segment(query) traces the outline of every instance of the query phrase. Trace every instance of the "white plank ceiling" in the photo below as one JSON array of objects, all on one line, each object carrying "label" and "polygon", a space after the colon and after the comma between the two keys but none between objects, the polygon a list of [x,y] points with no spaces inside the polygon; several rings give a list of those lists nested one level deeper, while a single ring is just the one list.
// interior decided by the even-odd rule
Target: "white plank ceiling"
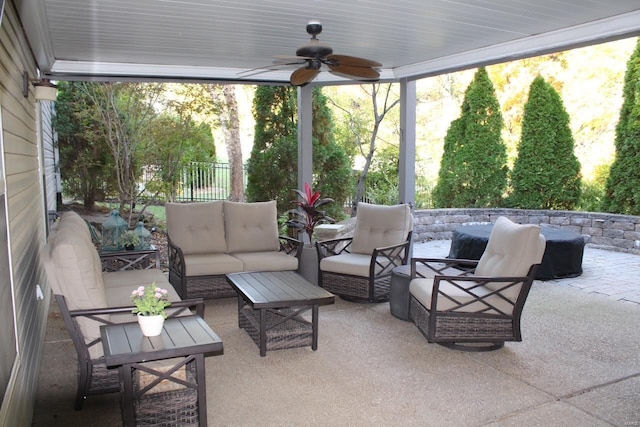
[{"label": "white plank ceiling", "polygon": [[[154,79],[233,80],[286,82],[295,66],[279,71],[250,73],[245,70],[272,65],[274,55],[294,55],[297,48],[307,43],[306,24],[309,20],[320,20],[324,27],[319,39],[333,47],[334,53],[368,58],[382,63],[382,78],[395,80],[401,78],[413,79],[444,72],[601,42],[640,34],[640,0],[305,0],[16,0],[18,10],[43,73],[60,78],[100,78],[104,77]],[[318,82],[334,82],[338,77],[322,72],[318,78]]]}]

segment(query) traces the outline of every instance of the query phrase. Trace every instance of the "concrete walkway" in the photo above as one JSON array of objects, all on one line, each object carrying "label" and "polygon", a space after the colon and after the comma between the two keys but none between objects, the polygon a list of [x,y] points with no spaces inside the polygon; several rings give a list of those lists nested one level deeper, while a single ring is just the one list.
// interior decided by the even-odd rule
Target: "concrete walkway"
[{"label": "concrete walkway", "polygon": [[[586,247],[583,264],[584,273],[579,278],[535,282],[524,309],[522,322],[523,342],[508,342],[502,350],[485,353],[456,352],[427,342],[414,325],[391,316],[388,304],[355,304],[338,299],[334,305],[321,307],[319,346],[316,352],[303,348],[274,351],[261,358],[255,344],[238,325],[235,299],[208,301],[205,319],[224,341],[225,355],[206,358],[208,426],[379,426],[629,426],[640,425],[640,306],[639,289],[640,257]],[[95,427],[120,425],[118,395],[89,397],[82,411],[73,411],[76,375],[75,353],[53,304],[48,326],[33,427],[91,425]],[[450,241],[437,241],[415,245],[414,256],[447,256]]]}]

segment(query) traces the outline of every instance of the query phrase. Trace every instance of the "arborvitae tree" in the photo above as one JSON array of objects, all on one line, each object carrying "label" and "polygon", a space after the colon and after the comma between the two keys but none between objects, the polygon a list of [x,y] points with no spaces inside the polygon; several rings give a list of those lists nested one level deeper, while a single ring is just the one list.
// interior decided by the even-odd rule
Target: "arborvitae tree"
[{"label": "arborvitae tree", "polygon": [[528,100],[524,108],[522,134],[518,149],[518,156],[515,161],[511,177],[512,194],[508,198],[509,206],[527,209],[573,209],[579,201],[581,190],[581,166],[574,152],[574,141],[570,125],[569,116],[557,91],[539,75],[531,84]]},{"label": "arborvitae tree", "polygon": [[500,205],[507,185],[506,148],[501,137],[503,121],[494,89],[485,68],[480,68],[466,91],[459,118],[452,123],[445,138],[445,143],[438,181],[433,195],[435,207],[495,207]]},{"label": "arborvitae tree", "polygon": [[610,174],[607,180],[604,200],[602,209],[607,212],[636,215],[640,215],[640,120],[640,38],[635,50],[628,61],[623,92],[623,104],[620,111],[619,121],[616,128],[615,145],[615,159],[611,166]]},{"label": "arborvitae tree", "polygon": [[253,104],[253,112],[255,120],[254,142],[251,155],[247,162],[247,191],[246,195],[248,201],[259,201],[276,200],[278,204],[278,211],[283,212],[290,208],[291,189],[297,187],[297,137],[296,120],[297,112],[295,92],[290,87],[280,86],[259,86],[256,91]]},{"label": "arborvitae tree", "polygon": [[[270,87],[262,86],[257,89],[254,101],[254,113],[256,121],[254,144],[247,168],[248,178],[247,197],[249,201],[265,200],[277,200],[279,213],[294,208],[293,202],[297,196],[293,191],[297,186],[297,91],[290,87]],[[314,181],[311,185],[314,191],[320,191],[323,197],[331,197],[336,202],[325,206],[330,216],[341,218],[342,207],[351,190],[351,171],[349,159],[342,147],[335,143],[332,116],[320,87],[313,89],[312,113],[313,119],[313,151]]]}]

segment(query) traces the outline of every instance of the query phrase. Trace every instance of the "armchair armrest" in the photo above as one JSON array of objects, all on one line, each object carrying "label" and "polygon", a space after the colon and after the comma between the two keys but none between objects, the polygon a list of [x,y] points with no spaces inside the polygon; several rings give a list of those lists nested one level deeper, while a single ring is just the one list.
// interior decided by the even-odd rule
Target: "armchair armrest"
[{"label": "armchair armrest", "polygon": [[289,255],[292,255],[299,259],[302,251],[303,245],[302,241],[291,237],[285,236],[279,236],[280,251],[282,251]]},{"label": "armchair armrest", "polygon": [[423,267],[433,271],[435,275],[452,275],[453,272],[461,272],[454,276],[465,276],[473,273],[478,263],[477,260],[460,259],[450,258],[414,258],[411,259],[411,279],[427,277],[422,273],[420,272],[418,267]]},{"label": "armchair armrest", "polygon": [[173,243],[167,235],[167,244],[169,268],[169,281],[178,293],[181,298],[185,298],[187,294],[187,279],[186,266],[182,249]]},{"label": "armchair armrest", "polygon": [[407,240],[401,243],[384,247],[377,248],[373,250],[370,267],[369,277],[379,276],[383,275],[390,274],[394,268],[407,263],[408,254],[409,250],[410,240]]},{"label": "armchair armrest", "polygon": [[[134,307],[130,306],[88,309],[69,310],[64,295],[54,294],[55,297],[77,353],[80,360],[87,361],[90,359],[89,352],[90,347],[100,344],[102,340],[99,337],[87,342],[76,319],[81,317],[90,319],[100,324],[109,325],[116,323],[99,316],[105,315],[123,313],[131,313]],[[172,302],[172,307],[179,310],[170,310],[169,317],[174,317],[187,310],[195,309],[195,313],[201,317],[204,317],[204,303],[202,299],[187,300]]]},{"label": "armchair armrest", "polygon": [[436,275],[434,279],[431,304],[431,310],[437,312],[439,302],[446,303],[448,307],[439,311],[444,312],[455,312],[495,314],[505,316],[512,316],[516,308],[523,305],[532,283],[532,276],[516,277],[496,277],[461,275],[448,276],[444,275]]},{"label": "armchair armrest", "polygon": [[353,238],[351,237],[346,237],[342,238],[328,240],[316,242],[316,247],[318,255],[318,261],[326,257],[337,255],[344,253],[350,253],[350,246],[352,242]]}]

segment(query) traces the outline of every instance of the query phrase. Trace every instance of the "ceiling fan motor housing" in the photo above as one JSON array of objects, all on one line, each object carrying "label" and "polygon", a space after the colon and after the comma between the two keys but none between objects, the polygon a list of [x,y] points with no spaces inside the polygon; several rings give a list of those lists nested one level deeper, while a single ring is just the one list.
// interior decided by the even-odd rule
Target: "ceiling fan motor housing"
[{"label": "ceiling fan motor housing", "polygon": [[333,53],[333,50],[330,46],[317,42],[309,44],[297,49],[296,54],[298,56],[316,58],[323,58]]}]

